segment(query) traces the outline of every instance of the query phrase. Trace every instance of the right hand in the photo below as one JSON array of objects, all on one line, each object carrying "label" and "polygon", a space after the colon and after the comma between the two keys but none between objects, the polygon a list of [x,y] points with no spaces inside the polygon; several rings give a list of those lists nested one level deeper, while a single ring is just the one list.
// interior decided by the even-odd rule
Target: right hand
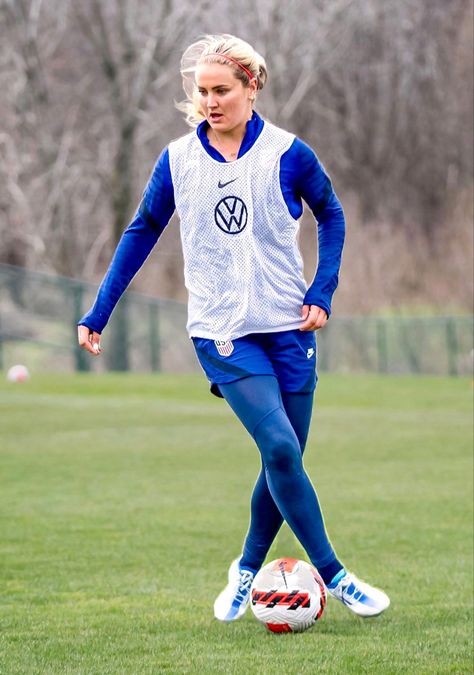
[{"label": "right hand", "polygon": [[100,340],[100,333],[93,331],[84,325],[78,325],[78,341],[80,346],[95,356],[97,356],[101,353]]}]

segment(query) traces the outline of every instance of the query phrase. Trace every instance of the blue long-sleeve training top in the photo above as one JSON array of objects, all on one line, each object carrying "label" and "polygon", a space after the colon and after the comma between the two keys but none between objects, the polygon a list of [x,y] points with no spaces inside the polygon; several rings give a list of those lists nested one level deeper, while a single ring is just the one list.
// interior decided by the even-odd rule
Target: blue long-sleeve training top
[{"label": "blue long-sleeve training top", "polygon": [[[318,224],[318,264],[316,274],[304,297],[304,304],[320,306],[330,315],[332,297],[337,285],[345,232],[345,222],[343,210],[328,176],[313,150],[296,137],[289,150],[282,155],[280,163],[280,182],[282,194],[292,217],[298,219],[303,213],[302,199],[313,212]],[[120,239],[107,272],[100,286],[94,305],[82,318],[79,323],[98,333],[102,333],[118,301],[149,255],[175,211],[174,191],[170,168],[168,149],[165,148],[158,159],[144,192],[137,212]],[[247,124],[246,131],[238,156],[242,156],[253,146],[264,126],[264,120],[254,111],[252,118]],[[220,162],[226,162],[224,158],[209,142],[207,135],[208,122],[204,121],[197,127],[197,134],[207,153]]]}]

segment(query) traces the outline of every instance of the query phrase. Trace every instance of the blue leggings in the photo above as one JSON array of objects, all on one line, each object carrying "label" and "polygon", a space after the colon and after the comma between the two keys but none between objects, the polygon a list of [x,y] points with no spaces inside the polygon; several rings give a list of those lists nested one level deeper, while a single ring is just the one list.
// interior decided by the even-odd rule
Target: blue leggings
[{"label": "blue leggings", "polygon": [[342,567],[333,550],[325,530],[323,518],[316,493],[303,467],[302,457],[308,434],[312,411],[313,393],[305,394],[281,393],[276,376],[250,376],[231,383],[219,385],[221,393],[254,439],[261,453],[262,467],[251,498],[251,518],[240,564],[254,570],[260,569],[284,518],[306,551],[311,561],[319,570],[325,582],[329,582]]}]

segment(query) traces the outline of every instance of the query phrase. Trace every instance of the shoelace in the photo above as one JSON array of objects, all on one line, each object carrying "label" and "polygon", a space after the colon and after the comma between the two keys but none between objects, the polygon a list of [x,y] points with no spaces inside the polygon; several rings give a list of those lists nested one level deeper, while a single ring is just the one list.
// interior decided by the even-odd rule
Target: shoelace
[{"label": "shoelace", "polygon": [[236,600],[243,601],[250,592],[250,588],[254,577],[253,573],[247,570],[241,570],[238,588],[236,592]]}]

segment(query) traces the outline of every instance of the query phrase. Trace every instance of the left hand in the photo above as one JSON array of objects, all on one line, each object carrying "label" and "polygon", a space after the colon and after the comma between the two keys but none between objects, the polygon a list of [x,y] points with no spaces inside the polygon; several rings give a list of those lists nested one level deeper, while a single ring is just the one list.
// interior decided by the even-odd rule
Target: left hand
[{"label": "left hand", "polygon": [[315,305],[303,305],[302,310],[302,316],[303,322],[299,329],[302,331],[313,331],[322,328],[326,323],[328,319],[328,316],[325,310]]}]

